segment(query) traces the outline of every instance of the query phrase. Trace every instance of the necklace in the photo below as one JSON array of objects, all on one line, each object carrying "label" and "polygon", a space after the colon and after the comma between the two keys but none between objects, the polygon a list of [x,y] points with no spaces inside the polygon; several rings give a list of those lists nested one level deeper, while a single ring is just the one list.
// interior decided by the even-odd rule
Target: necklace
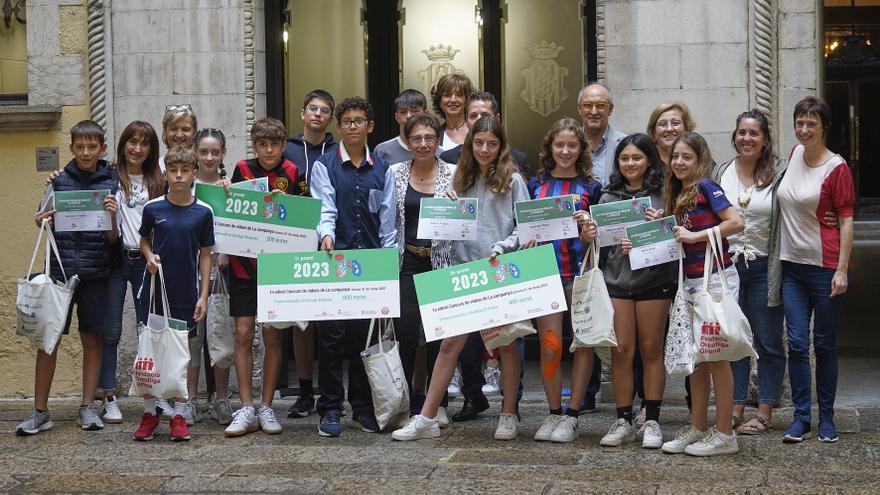
[{"label": "necklace", "polygon": [[735,173],[737,181],[738,191],[738,203],[740,207],[744,209],[748,207],[750,203],[752,194],[756,188],[756,184],[746,187],[743,183],[740,177],[739,164],[738,161],[735,165]]},{"label": "necklace", "polygon": [[460,125],[456,126],[457,127],[452,127],[452,125],[448,120],[447,122],[447,126],[450,132],[456,132],[465,127],[467,123],[467,119],[463,119]]}]

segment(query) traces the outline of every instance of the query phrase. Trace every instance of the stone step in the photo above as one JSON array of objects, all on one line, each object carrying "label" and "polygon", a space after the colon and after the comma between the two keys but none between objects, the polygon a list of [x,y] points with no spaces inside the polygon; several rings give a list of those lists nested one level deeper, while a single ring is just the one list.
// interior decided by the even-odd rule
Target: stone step
[{"label": "stone step", "polygon": [[854,237],[855,241],[880,241],[880,221],[854,221]]}]

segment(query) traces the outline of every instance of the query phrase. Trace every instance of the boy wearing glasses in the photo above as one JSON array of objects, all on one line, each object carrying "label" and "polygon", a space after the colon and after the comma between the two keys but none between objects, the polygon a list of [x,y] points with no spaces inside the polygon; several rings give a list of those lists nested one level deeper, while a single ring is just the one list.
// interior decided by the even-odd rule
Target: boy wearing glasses
[{"label": "boy wearing glasses", "polygon": [[406,89],[398,95],[394,102],[395,106],[394,118],[399,125],[399,135],[376,146],[373,153],[390,164],[412,160],[412,155],[406,143],[406,137],[404,133],[404,127],[408,119],[412,116],[427,111],[427,101],[425,95],[419,91],[412,89]]},{"label": "boy wearing glasses", "polygon": [[[322,249],[329,254],[335,249],[368,249],[381,247],[379,236],[379,212],[388,164],[385,160],[370,154],[367,144],[367,136],[374,130],[373,109],[369,102],[359,96],[344,99],[336,111],[337,126],[342,136],[342,141],[337,149],[322,156],[314,164],[311,186],[312,196],[322,200],[323,206],[318,231]],[[342,434],[341,414],[345,392],[343,385],[343,360],[349,358],[349,384],[348,399],[353,412],[353,418],[364,431],[380,432],[373,411],[371,391],[358,350],[363,347],[369,324],[369,319],[329,321],[321,324],[318,332],[320,397],[316,406],[321,417],[319,432],[320,436],[337,437]]]},{"label": "boy wearing glasses", "polygon": [[[266,324],[262,326],[265,351],[263,375],[262,399],[259,408],[255,410],[252,393],[252,380],[253,358],[252,347],[257,307],[257,258],[229,256],[229,267],[231,274],[228,288],[230,297],[230,315],[234,318],[236,335],[234,359],[241,403],[241,408],[234,413],[232,421],[225,431],[226,436],[240,436],[260,429],[266,434],[279,434],[282,429],[271,406],[281,366],[282,348],[280,330]],[[241,160],[236,164],[232,179],[233,183],[267,176],[271,194],[297,194],[296,181],[299,175],[297,167],[282,155],[287,131],[282,122],[273,118],[265,118],[252,125],[251,140],[257,158]]]}]

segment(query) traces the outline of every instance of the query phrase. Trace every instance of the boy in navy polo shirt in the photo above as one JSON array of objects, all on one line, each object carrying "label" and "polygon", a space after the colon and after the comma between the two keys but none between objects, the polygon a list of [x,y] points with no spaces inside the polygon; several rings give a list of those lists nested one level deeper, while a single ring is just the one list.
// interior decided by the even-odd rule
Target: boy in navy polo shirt
[{"label": "boy in navy polo shirt", "polygon": [[[169,316],[186,322],[190,338],[197,338],[196,323],[205,317],[210,283],[211,253],[214,243],[213,216],[210,208],[193,197],[191,188],[197,174],[198,164],[196,155],[191,149],[178,147],[170,150],[165,156],[165,175],[168,191],[166,195],[152,200],[145,205],[139,232],[141,236],[140,247],[150,273],[156,273],[161,262],[166,279],[165,287],[170,308],[160,308],[161,304],[157,302],[157,311],[169,311]],[[156,409],[157,401],[155,397],[145,396],[144,413],[134,436],[135,441],[146,441],[153,439],[153,433],[159,422]],[[183,441],[191,439],[184,415],[187,405],[185,397],[174,398],[174,414],[170,423],[172,441]],[[142,304],[149,304],[149,297],[141,297]],[[149,281],[145,281],[143,289],[149,291]],[[161,296],[156,293],[156,299],[161,302]],[[155,287],[156,292],[161,291],[161,287]]]},{"label": "boy in navy polo shirt", "polygon": [[[252,347],[257,306],[257,259],[230,255],[229,267],[231,271],[229,288],[230,300],[230,315],[234,317],[236,334],[234,359],[242,408],[234,413],[232,421],[225,431],[226,436],[240,436],[260,429],[266,434],[278,434],[283,430],[271,406],[281,366],[282,352],[281,331],[267,324],[261,325],[265,351],[263,374],[262,401],[258,410],[254,408],[252,392],[252,378],[253,360]],[[257,158],[238,161],[231,182],[267,177],[271,194],[297,194],[298,167],[282,156],[287,131],[282,122],[273,118],[266,118],[256,122],[251,131],[251,140]]]},{"label": "boy in navy polo shirt", "polygon": [[[51,182],[54,191],[95,190],[109,190],[111,194],[103,199],[104,208],[111,213],[111,231],[72,231],[54,232],[64,273],[54,257],[50,258],[52,279],[59,280],[77,275],[80,281],[73,294],[72,303],[76,308],[83,353],[82,401],[79,411],[78,424],[85,430],[101,430],[104,424],[93,404],[101,362],[102,333],[107,327],[106,301],[109,296],[107,289],[107,278],[111,270],[115,244],[118,238],[115,194],[118,187],[115,170],[101,158],[106,149],[103,129],[95,122],[88,120],[78,123],[71,128],[70,152],[74,157]],[[51,356],[41,350],[37,351],[35,371],[35,390],[34,407],[16,428],[16,435],[33,435],[52,428],[53,424],[48,411],[48,398],[54,374],[60,340]],[[37,226],[45,219],[53,219],[54,209],[36,216]],[[68,314],[64,334],[68,333],[72,315],[72,308]]]},{"label": "boy in navy polo shirt", "polygon": [[[388,164],[380,158],[370,154],[367,144],[367,136],[373,131],[373,107],[362,97],[352,97],[344,100],[336,110],[337,127],[343,138],[337,149],[324,155],[314,163],[311,186],[312,196],[322,200],[322,212],[318,230],[322,250],[329,253],[336,249],[373,249],[382,247],[379,238],[379,212]],[[342,434],[341,415],[342,403],[345,392],[343,385],[343,360],[349,357],[349,388],[348,399],[353,411],[353,418],[364,431],[378,432],[379,428],[374,415],[370,388],[358,350],[362,348],[368,331],[369,319],[329,321],[319,327],[318,336],[319,356],[319,386],[322,394],[317,403],[317,409],[321,417],[319,432],[320,436],[336,437]]]}]

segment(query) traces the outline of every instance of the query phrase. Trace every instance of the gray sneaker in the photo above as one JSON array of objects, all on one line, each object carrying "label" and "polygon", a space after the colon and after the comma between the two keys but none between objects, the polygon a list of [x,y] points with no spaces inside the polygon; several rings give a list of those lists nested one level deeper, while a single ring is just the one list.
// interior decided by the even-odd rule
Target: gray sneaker
[{"label": "gray sneaker", "polygon": [[259,430],[259,422],[253,407],[243,405],[240,409],[234,413],[232,421],[225,431],[225,436],[239,436]]},{"label": "gray sneaker", "polygon": [[282,425],[277,421],[275,413],[271,406],[267,404],[262,404],[259,409],[257,414],[260,428],[265,434],[278,434],[282,432]]},{"label": "gray sneaker", "polygon": [[83,430],[92,431],[100,430],[104,428],[104,426],[97,409],[93,403],[85,406],[80,406],[79,413],[78,423]]},{"label": "gray sneaker", "polygon": [[191,426],[200,421],[201,417],[201,414],[199,410],[199,403],[197,397],[193,397],[187,401],[183,416],[186,422],[187,426]]},{"label": "gray sneaker", "polygon": [[233,413],[228,396],[223,399],[215,398],[213,401],[209,410],[210,415],[221,425],[228,425],[232,420],[232,413]]},{"label": "gray sneaker", "polygon": [[48,411],[39,412],[32,408],[22,422],[18,424],[15,433],[20,436],[34,435],[40,432],[49,430],[53,428],[53,424]]}]

